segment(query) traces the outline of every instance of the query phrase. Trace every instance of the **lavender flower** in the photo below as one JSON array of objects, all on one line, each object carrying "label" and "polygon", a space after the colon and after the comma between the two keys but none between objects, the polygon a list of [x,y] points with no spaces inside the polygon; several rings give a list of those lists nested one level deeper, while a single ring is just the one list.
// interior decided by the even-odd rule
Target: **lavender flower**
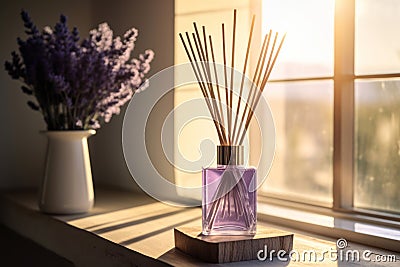
[{"label": "lavender flower", "polygon": [[28,101],[28,106],[41,112],[47,124],[48,130],[68,130],[95,129],[99,128],[102,122],[108,123],[114,114],[119,114],[122,106],[137,92],[141,91],[148,87],[146,76],[150,69],[150,63],[154,57],[154,51],[147,50],[136,59],[130,59],[138,33],[136,29],[132,28],[125,33],[122,39],[118,36],[114,38],[113,33],[107,23],[100,24],[97,29],[91,30],[87,38],[81,41],[76,27],[70,31],[67,25],[67,19],[63,14],[53,28],[45,27],[41,33],[32,21],[27,12],[22,11],[21,16],[28,36],[26,40],[18,39],[19,53],[12,52],[10,61],[5,61],[5,69],[13,79],[21,80],[24,84],[21,88],[24,93],[34,96],[35,101]]}]

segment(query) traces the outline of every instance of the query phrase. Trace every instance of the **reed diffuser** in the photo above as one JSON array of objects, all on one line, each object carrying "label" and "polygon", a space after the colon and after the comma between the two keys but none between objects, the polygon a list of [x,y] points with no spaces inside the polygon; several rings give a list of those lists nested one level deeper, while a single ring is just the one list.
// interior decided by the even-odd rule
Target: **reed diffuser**
[{"label": "reed diffuser", "polygon": [[257,205],[256,198],[256,169],[244,166],[243,142],[258,103],[275,63],[285,38],[284,34],[278,43],[278,32],[273,33],[271,29],[264,37],[263,43],[259,52],[257,64],[250,83],[249,88],[245,88],[245,80],[253,33],[255,18],[253,14],[247,45],[243,69],[240,74],[240,85],[238,93],[234,93],[235,64],[236,21],[237,13],[234,9],[231,55],[231,63],[228,67],[226,53],[227,47],[225,35],[225,25],[222,23],[222,43],[223,75],[218,75],[214,46],[211,35],[207,36],[205,26],[202,26],[202,36],[194,21],[194,31],[191,35],[187,32],[179,35],[212,118],[221,144],[217,148],[217,168],[203,168],[202,176],[203,188],[202,211],[202,234],[207,235],[253,235],[256,231],[256,209]]}]

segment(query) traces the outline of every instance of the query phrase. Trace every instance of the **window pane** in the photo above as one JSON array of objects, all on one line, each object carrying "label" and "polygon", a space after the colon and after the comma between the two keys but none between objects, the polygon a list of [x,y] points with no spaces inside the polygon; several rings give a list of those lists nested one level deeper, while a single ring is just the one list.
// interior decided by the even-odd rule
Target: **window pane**
[{"label": "window pane", "polygon": [[262,31],[264,36],[271,29],[282,33],[287,32],[287,37],[278,58],[277,63],[271,75],[271,79],[294,78],[302,77],[329,76],[333,76],[333,44],[334,0],[262,0]]},{"label": "window pane", "polygon": [[267,89],[266,95],[274,117],[276,129],[276,153],[271,171],[262,189],[263,191],[282,195],[291,200],[302,200],[332,203],[332,191],[333,169],[332,165],[333,145],[333,83],[330,79],[325,81],[277,83],[271,83]]},{"label": "window pane", "polygon": [[354,205],[358,207],[396,212],[400,212],[400,98],[400,79],[393,79],[384,81],[374,80],[365,80],[357,81],[355,85],[355,95],[356,99],[355,106],[355,162],[356,166],[355,171],[355,186]]},{"label": "window pane", "polygon": [[356,0],[356,27],[355,50],[355,71],[357,75],[366,74],[393,73],[400,73],[400,36],[399,32],[400,18],[400,0]]}]

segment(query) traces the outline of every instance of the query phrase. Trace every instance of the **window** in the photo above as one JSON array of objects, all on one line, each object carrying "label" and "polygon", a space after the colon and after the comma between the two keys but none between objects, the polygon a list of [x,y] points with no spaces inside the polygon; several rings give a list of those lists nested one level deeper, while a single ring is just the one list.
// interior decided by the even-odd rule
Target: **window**
[{"label": "window", "polygon": [[[258,30],[258,43],[262,40],[261,35],[270,29],[289,32],[265,92],[275,120],[277,142],[275,159],[269,175],[259,193],[276,200],[315,205],[353,213],[378,214],[386,218],[395,218],[400,212],[400,76],[400,36],[397,31],[400,24],[400,2],[396,0],[289,0],[207,1],[199,6],[196,1],[176,1],[175,33],[191,30],[193,21],[197,21],[199,25],[206,25],[210,32],[218,38],[218,27],[222,22],[231,23],[233,9],[237,7],[241,22],[239,33],[248,31],[251,14],[256,13],[260,20],[255,24],[264,25]],[[205,136],[217,140],[212,123],[205,120],[198,120],[186,124],[184,129],[176,129],[180,134],[175,141],[180,152],[194,162],[201,157],[200,145]],[[175,106],[200,95],[197,84],[175,89]],[[177,169],[175,173],[176,184],[196,186],[200,183],[198,178],[201,170],[190,173]],[[188,61],[176,34],[175,63],[180,64]],[[250,58],[249,68],[254,68],[257,59]],[[181,117],[177,112],[175,122]],[[257,146],[252,153],[258,154]]]},{"label": "window", "polygon": [[270,82],[265,91],[265,95],[271,107],[275,122],[277,141],[274,161],[270,174],[263,186],[262,191],[276,197],[328,206],[332,204],[333,161],[333,115],[334,31],[334,0],[304,0],[300,1],[286,0],[263,0],[262,5],[262,31],[264,35],[270,28],[288,33],[284,46],[279,57],[279,61],[272,73]]},{"label": "window", "polygon": [[400,212],[400,37],[397,33],[400,20],[400,2],[395,0],[262,0],[263,24],[269,27],[287,29],[288,35],[286,43],[265,95],[271,105],[277,129],[277,149],[274,163],[269,176],[261,191],[268,196],[287,200],[331,207],[335,209],[367,212],[372,211],[383,211],[388,215]]},{"label": "window", "polygon": [[400,184],[400,83],[400,79],[357,79],[355,83],[355,163],[354,206],[356,207],[394,212],[400,212],[399,196]]},{"label": "window", "polygon": [[357,0],[355,12],[355,82],[354,86],[355,94],[355,132],[354,207],[400,213],[400,98],[400,35],[396,33],[400,24],[400,2],[395,0]]}]

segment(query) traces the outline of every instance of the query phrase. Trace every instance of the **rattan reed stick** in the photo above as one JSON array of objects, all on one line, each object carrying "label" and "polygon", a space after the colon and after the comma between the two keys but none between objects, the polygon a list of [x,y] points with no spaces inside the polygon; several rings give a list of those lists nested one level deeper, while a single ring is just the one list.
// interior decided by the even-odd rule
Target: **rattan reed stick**
[{"label": "rattan reed stick", "polygon": [[[272,63],[269,67],[268,70],[267,75],[264,76],[263,82],[261,85],[261,86],[260,90],[256,91],[258,92],[257,97],[251,110],[248,120],[246,120],[246,123],[245,128],[240,139],[240,144],[243,142],[244,138],[249,126],[251,120],[255,110],[258,104],[260,98],[265,87],[267,81],[275,64],[277,58],[286,36],[286,32],[280,42],[279,46],[274,56]],[[269,55],[272,55],[272,51],[271,54]],[[278,35],[277,33],[276,36]]]},{"label": "rattan reed stick", "polygon": [[233,139],[232,133],[232,129],[233,101],[233,93],[234,77],[235,57],[235,47],[236,27],[236,16],[237,12],[235,8],[234,13],[233,28],[232,43],[232,47],[231,66],[230,87],[230,91],[229,108],[229,114],[230,114],[228,122],[230,140],[232,141]]},{"label": "rattan reed stick", "polygon": [[[210,101],[211,98],[211,104],[212,108],[211,111],[213,112],[214,116],[214,121],[216,122],[217,130],[221,139],[221,144],[225,144],[226,142],[225,138],[220,126],[220,122],[218,114],[218,110],[213,99],[212,94],[212,88],[210,88],[211,84],[208,77],[206,68],[205,64],[207,63],[202,59],[201,58],[202,67],[207,86],[207,87],[205,85],[205,88],[206,94]],[[200,49],[201,49],[200,45],[197,40],[194,33],[192,33],[196,48],[197,51],[199,56],[202,55],[204,56],[204,52],[203,54],[201,54]],[[207,88],[208,87],[209,91],[208,93]]]},{"label": "rattan reed stick", "polygon": [[240,87],[239,95],[237,103],[237,107],[234,125],[233,128],[233,132],[232,136],[233,144],[235,144],[235,142],[238,138],[236,135],[236,129],[239,116],[240,108],[242,100],[243,89],[247,66],[251,44],[254,26],[255,18],[253,14],[250,30],[245,58]]},{"label": "rattan reed stick", "polygon": [[195,53],[191,44],[188,32],[186,32],[186,35],[189,46],[190,46],[191,54],[190,53],[185,42],[183,37],[182,34],[179,34],[181,40],[192,67],[201,90],[205,99],[206,104],[209,110],[216,128],[217,128],[217,132],[220,142],[222,143],[224,139],[223,138],[221,134],[218,130],[218,126],[216,120],[215,115],[210,103],[209,98],[206,91],[204,83],[203,84],[204,78],[203,80],[201,73],[199,65],[198,67],[198,62],[196,58]]},{"label": "rattan reed stick", "polygon": [[[205,26],[202,26],[203,33],[204,45],[205,54],[206,58],[205,59],[208,73],[209,81],[209,87],[211,98],[212,96],[213,105],[217,111],[218,124],[220,128],[222,134],[224,138],[224,143],[222,144],[226,145],[227,144],[227,140],[226,136],[225,129],[223,122],[222,108],[218,108],[218,103],[215,96],[214,88],[214,84],[212,80],[211,69],[210,65],[211,63],[209,59],[207,43],[207,39],[206,30]],[[214,82],[218,88],[218,81]],[[217,92],[219,95],[219,91],[217,87]],[[215,61],[214,63],[214,68],[215,66]]]},{"label": "rattan reed stick", "polygon": [[[245,117],[252,102],[255,98],[255,92],[253,91],[257,90],[257,86],[256,86],[254,81],[255,81],[260,77],[259,73],[261,73],[263,66],[263,64],[260,69],[260,65],[262,61],[264,63],[265,56],[266,54],[264,52],[266,47],[268,36],[269,35],[265,35],[264,38],[260,53],[258,59],[255,71],[253,75],[252,81],[248,95],[246,105],[241,117],[240,122],[238,129],[238,133],[241,133],[241,131]],[[239,141],[237,140],[236,140],[234,141]]]},{"label": "rattan reed stick", "polygon": [[[222,23],[222,30],[223,50],[223,58],[224,70],[224,74],[225,98],[225,107],[229,107],[229,98],[228,79],[227,70],[226,65],[227,67],[226,52],[226,47],[225,34],[225,30],[224,23]],[[227,132],[229,133],[230,123],[230,115],[231,109],[228,108],[227,112],[226,113],[227,118],[226,120],[228,124]],[[230,143],[232,142],[231,137],[228,133],[227,139],[228,137],[228,143]]]},{"label": "rattan reed stick", "polygon": [[[214,71],[215,81],[217,92],[218,101],[219,107],[221,114],[221,121],[222,125],[225,125],[224,116],[224,110],[222,106],[222,102],[220,90],[218,77],[215,58],[214,52],[212,38],[210,34],[209,37],[209,38],[211,53],[213,63]],[[225,136],[225,139],[228,140],[227,136]]]},{"label": "rattan reed stick", "polygon": [[221,123],[221,118],[220,111],[216,105],[215,96],[212,84],[208,57],[208,53],[206,43],[205,31],[205,27],[203,27],[204,41],[205,41],[204,48],[203,50],[203,47],[197,27],[196,23],[195,22],[193,23],[195,31],[196,34],[192,34],[195,42],[196,48],[201,59],[203,69],[207,83],[210,98],[211,98],[213,109],[215,113],[217,120],[217,124],[220,132],[223,138],[223,140],[222,144],[227,144],[225,130]]}]

